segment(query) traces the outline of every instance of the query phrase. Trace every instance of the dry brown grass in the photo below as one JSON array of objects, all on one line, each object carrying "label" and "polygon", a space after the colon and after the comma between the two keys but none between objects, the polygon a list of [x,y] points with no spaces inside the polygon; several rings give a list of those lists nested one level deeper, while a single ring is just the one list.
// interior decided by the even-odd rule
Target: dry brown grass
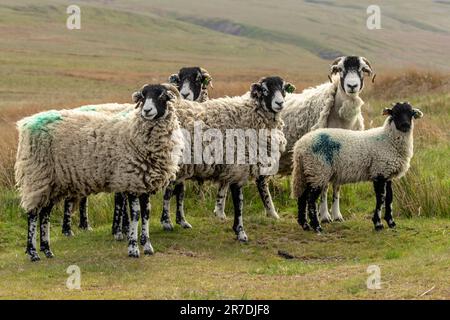
[{"label": "dry brown grass", "polygon": [[[67,99],[64,90],[47,101],[42,97],[38,100],[32,100],[25,95],[16,104],[0,108],[0,187],[14,187],[14,163],[17,140],[17,135],[14,122],[24,117],[45,110],[77,107],[81,105],[114,101],[121,102],[127,102],[126,97],[130,94],[126,88],[133,87],[132,83],[159,82],[165,81],[166,76],[161,73],[137,73],[129,72],[116,74],[112,72],[97,71],[92,73],[87,72],[71,72],[71,76],[110,82],[117,86],[117,90],[110,92],[104,92],[92,100],[76,99]],[[450,85],[450,75],[446,75],[435,72],[426,72],[410,69],[394,74],[386,74],[377,78],[374,85],[369,85],[364,94],[366,101],[375,100],[383,100],[387,104],[403,97],[442,92],[448,92]],[[244,74],[237,74],[231,73],[214,75],[214,87],[210,92],[210,96],[215,98],[227,95],[240,95],[248,91],[250,84],[265,74],[278,74],[275,72],[260,70]],[[417,128],[420,137],[420,141],[437,142],[448,139],[449,132],[445,124],[446,119],[435,119],[440,125],[427,121],[419,122]],[[320,82],[313,77],[302,78],[297,74],[293,73],[283,76],[289,81],[295,84],[298,92],[306,88]],[[366,111],[366,118],[371,119],[379,114],[379,110],[373,108]],[[444,107],[445,101],[436,101],[437,107]],[[68,93],[70,88],[65,89]],[[121,82],[126,85],[119,85]]]},{"label": "dry brown grass", "polygon": [[438,92],[446,92],[450,91],[450,74],[438,73],[440,72],[414,69],[406,69],[400,72],[390,73],[385,73],[381,76],[377,77],[374,84],[367,89],[367,95],[372,98],[385,100],[389,101],[393,99],[397,99],[403,97],[408,97],[423,94],[430,94]]}]

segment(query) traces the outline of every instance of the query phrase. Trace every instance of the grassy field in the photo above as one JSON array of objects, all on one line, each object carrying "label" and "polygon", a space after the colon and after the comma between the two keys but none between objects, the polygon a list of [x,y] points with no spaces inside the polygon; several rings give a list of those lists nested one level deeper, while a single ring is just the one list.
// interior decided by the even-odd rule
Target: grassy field
[{"label": "grassy field", "polygon": [[[357,45],[368,35],[356,30],[348,41],[338,36],[332,40],[332,47],[342,51],[348,46],[372,60],[378,73],[376,84],[367,83],[362,97],[366,103],[363,111],[368,129],[384,122],[380,111],[393,102],[407,100],[424,111],[425,117],[416,123],[414,156],[411,169],[406,177],[395,183],[394,214],[398,223],[398,229],[375,233],[370,220],[374,204],[372,186],[368,183],[345,186],[342,192],[342,212],[346,222],[325,225],[322,235],[302,232],[296,223],[295,201],[289,198],[289,179],[276,177],[271,182],[271,188],[281,219],[276,221],[266,217],[253,182],[245,188],[244,223],[251,242],[242,245],[236,241],[232,231],[232,205],[229,198],[227,206],[228,221],[219,221],[212,214],[216,188],[206,183],[201,193],[195,184],[188,184],[186,204],[187,217],[194,229],[163,232],[159,224],[162,194],[153,195],[150,237],[157,254],[135,260],[127,257],[126,242],[115,242],[110,234],[112,197],[103,194],[90,197],[90,216],[93,232],[83,232],[74,227],[75,236],[69,239],[61,235],[62,207],[58,206],[52,215],[52,249],[57,257],[31,265],[24,253],[26,234],[26,216],[20,208],[18,195],[14,188],[14,159],[17,141],[14,124],[18,119],[41,110],[113,101],[128,102],[131,92],[146,82],[161,82],[184,65],[200,65],[207,68],[214,78],[213,97],[245,93],[251,83],[263,75],[279,74],[295,84],[299,90],[325,81],[329,61],[319,57],[329,50],[326,44],[333,32],[331,27],[321,34],[317,27],[330,17],[330,13],[319,14],[335,6],[332,1],[306,1],[309,13],[284,7],[277,10],[270,31],[265,23],[272,9],[268,1],[256,9],[258,14],[248,15],[252,4],[244,4],[240,11],[234,6],[215,0],[205,4],[199,20],[192,20],[192,13],[200,12],[197,2],[181,11],[181,1],[143,1],[111,2],[107,9],[96,1],[82,2],[82,31],[65,30],[65,4],[58,0],[43,1],[38,5],[31,1],[6,1],[0,5],[0,72],[4,75],[0,80],[0,299],[23,298],[69,299],[108,298],[212,299],[217,298],[256,299],[362,298],[375,299],[450,299],[450,129],[450,75],[439,52],[445,52],[448,20],[443,20],[441,10],[430,21],[428,9],[420,11],[420,3],[403,9],[411,13],[421,11],[416,20],[399,17],[391,4],[386,7],[389,37],[378,34],[367,40],[367,49]],[[381,290],[370,290],[366,288],[367,267],[376,264],[381,268]],[[337,9],[343,16],[334,22],[335,34],[344,33],[343,20],[359,10],[343,0]],[[81,268],[81,290],[66,289],[67,269],[72,264]],[[412,50],[402,50],[401,35],[419,36]],[[216,28],[231,26],[243,31],[236,37]],[[410,61],[414,68],[390,68],[400,60]],[[227,22],[215,23],[219,8]],[[426,44],[440,43],[429,48],[430,56],[425,60]],[[290,253],[294,259],[285,259],[278,251]],[[288,0],[287,4],[295,7],[297,2]]]}]

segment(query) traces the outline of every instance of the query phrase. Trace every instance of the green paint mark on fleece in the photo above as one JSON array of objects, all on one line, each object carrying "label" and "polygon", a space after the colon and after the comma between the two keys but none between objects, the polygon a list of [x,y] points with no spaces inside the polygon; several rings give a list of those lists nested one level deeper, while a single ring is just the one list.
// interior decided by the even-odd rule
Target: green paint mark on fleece
[{"label": "green paint mark on fleece", "polygon": [[313,153],[317,154],[322,157],[327,164],[330,165],[333,163],[333,159],[336,153],[338,153],[341,147],[340,143],[336,141],[333,141],[329,135],[325,133],[320,133],[312,145],[312,149]]},{"label": "green paint mark on fleece", "polygon": [[87,105],[89,106],[83,106],[78,108],[77,110],[80,111],[96,111],[96,107],[95,106],[91,106]]},{"label": "green paint mark on fleece", "polygon": [[32,133],[34,133],[42,131],[46,132],[48,131],[47,126],[52,123],[59,121],[63,119],[61,114],[59,112],[55,111],[48,111],[31,117],[24,125],[24,127],[30,129]]}]

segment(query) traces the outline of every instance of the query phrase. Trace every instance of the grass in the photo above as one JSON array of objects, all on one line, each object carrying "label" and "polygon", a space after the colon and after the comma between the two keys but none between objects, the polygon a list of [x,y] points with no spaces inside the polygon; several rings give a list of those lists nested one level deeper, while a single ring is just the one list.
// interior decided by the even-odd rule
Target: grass
[{"label": "grass", "polygon": [[[163,81],[182,65],[200,65],[207,68],[214,78],[212,97],[240,94],[248,90],[249,84],[264,75],[279,74],[295,84],[298,90],[326,81],[327,63],[311,53],[311,43],[296,40],[311,37],[321,45],[324,37],[353,49],[362,33],[365,45],[393,54],[402,43],[379,38],[382,32],[367,38],[362,32],[349,43],[338,37],[316,34],[324,28],[308,28],[305,24],[322,24],[329,15],[312,14],[325,8],[324,4],[308,3],[309,11],[276,9],[283,14],[275,17],[270,3],[257,7],[258,14],[241,16],[230,9],[224,13],[224,21],[245,29],[242,38],[225,34],[181,20],[189,20],[174,9],[178,2],[154,1],[150,11],[147,3],[140,0],[112,4],[106,10],[94,1],[82,5],[82,32],[64,30],[65,4],[58,0],[46,1],[39,5],[7,1],[0,6],[2,41],[0,45],[0,73],[8,75],[0,79],[0,298],[87,299],[91,298],[272,299],[330,298],[407,299],[425,298],[446,299],[450,297],[449,241],[450,217],[450,132],[448,126],[450,115],[449,74],[423,69],[404,69],[388,72],[382,60],[391,61],[383,53],[359,48],[377,59],[370,58],[379,74],[374,85],[367,83],[362,97],[366,102],[363,110],[367,128],[380,125],[383,121],[381,110],[395,101],[407,100],[424,111],[425,117],[415,124],[415,154],[409,174],[394,184],[394,211],[399,228],[374,233],[370,219],[374,204],[372,187],[368,182],[343,187],[341,208],[346,222],[326,225],[323,235],[301,232],[295,221],[296,204],[289,196],[289,179],[276,177],[269,183],[281,218],[278,222],[266,217],[254,183],[245,188],[244,224],[251,241],[247,244],[237,243],[231,230],[232,202],[227,202],[228,221],[218,221],[212,214],[216,189],[207,183],[200,191],[195,184],[189,184],[186,196],[186,211],[193,230],[176,229],[170,233],[163,232],[158,224],[162,194],[152,196],[152,221],[150,234],[156,255],[135,260],[127,257],[126,243],[114,241],[110,235],[112,198],[103,194],[90,197],[90,219],[94,231],[83,232],[74,227],[76,235],[69,239],[61,235],[62,207],[58,206],[52,214],[52,245],[56,258],[31,265],[25,256],[26,217],[19,206],[19,199],[14,187],[14,160],[17,142],[15,122],[25,116],[44,110],[76,107],[85,104],[128,101],[131,92],[144,83]],[[367,267],[374,264],[381,267],[382,290],[367,290]],[[74,264],[81,268],[81,291],[66,289],[67,267]],[[402,46],[402,61],[424,61],[420,48],[404,51]],[[217,1],[205,4],[201,22],[214,21]],[[307,14],[315,19],[297,19],[295,27],[287,28],[293,11],[301,15]],[[425,23],[440,31],[445,24],[440,17]],[[278,21],[270,31],[265,19],[258,21],[266,13]],[[433,46],[429,53],[435,64],[441,63],[434,51],[442,47]],[[287,252],[293,259],[281,258],[279,251]],[[334,10],[344,10],[346,3],[333,6]],[[194,4],[186,10],[200,11]],[[180,19],[165,14],[166,9]],[[291,7],[298,4],[290,0]]]},{"label": "grass", "polygon": [[[188,190],[187,210],[193,230],[185,230],[178,227],[172,232],[163,232],[159,224],[160,195],[153,196],[152,209],[151,239],[156,251],[156,255],[135,260],[126,256],[126,243],[114,241],[110,233],[111,215],[103,214],[110,211],[111,198],[103,194],[91,200],[91,214],[94,232],[82,232],[75,229],[76,234],[72,239],[60,235],[61,207],[52,216],[52,243],[56,258],[33,264],[24,256],[25,220],[18,207],[14,192],[2,192],[2,213],[6,208],[15,208],[3,214],[0,226],[0,298],[88,299],[93,298],[209,299],[213,298],[254,299],[365,298],[371,299],[388,298],[419,298],[420,294],[435,286],[425,298],[449,298],[450,261],[449,240],[450,220],[441,218],[399,218],[397,230],[385,230],[379,233],[372,231],[369,211],[347,218],[347,222],[327,225],[321,236],[301,231],[296,223],[294,209],[282,209],[280,222],[262,216],[262,211],[251,206],[252,196],[246,197],[245,227],[250,237],[249,244],[241,244],[236,241],[231,230],[232,219],[222,222],[212,216],[213,194],[206,193],[204,203],[199,210],[198,201],[191,194],[197,191],[193,185]],[[381,267],[382,290],[366,289],[367,267],[374,264]],[[66,270],[71,264],[81,268],[81,290],[69,291],[65,285],[68,276]],[[287,260],[277,254],[280,249],[295,257]],[[252,185],[246,188],[246,195],[257,193]],[[231,217],[231,205],[226,213]],[[344,205],[344,213],[348,208]]]}]

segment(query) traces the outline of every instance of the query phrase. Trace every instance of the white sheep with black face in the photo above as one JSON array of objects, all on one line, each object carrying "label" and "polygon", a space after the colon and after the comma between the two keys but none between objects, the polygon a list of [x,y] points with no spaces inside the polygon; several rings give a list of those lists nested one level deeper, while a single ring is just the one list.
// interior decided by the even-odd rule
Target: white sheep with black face
[{"label": "white sheep with black face", "polygon": [[[364,122],[361,112],[361,108],[364,102],[359,96],[364,87],[364,76],[371,76],[374,80],[374,74],[370,63],[365,57],[351,56],[342,56],[332,62],[330,69],[329,82],[323,84],[313,88],[306,89],[298,94],[288,94],[286,98],[285,107],[280,114],[285,124],[283,131],[287,140],[286,151],[281,155],[279,175],[291,175],[292,161],[292,149],[296,141],[302,136],[312,130],[320,128],[339,128],[355,130],[364,130]],[[322,221],[343,220],[339,207],[339,185],[334,185],[332,212],[331,217],[328,211],[326,189],[323,190],[320,216]],[[257,182],[258,188],[268,215],[278,218],[266,183],[263,177],[258,177]]]},{"label": "white sheep with black face", "polygon": [[[282,131],[283,123],[279,116],[284,106],[286,92],[293,92],[295,87],[279,77],[266,77],[251,85],[250,92],[242,96],[215,99],[200,103],[183,100],[177,109],[177,114],[182,127],[193,135],[195,124],[200,121],[205,129],[217,130],[225,137],[227,130],[245,130],[249,129],[258,132],[265,129],[273,131],[274,136],[270,143],[278,146],[280,151],[284,148],[285,140]],[[221,190],[227,190],[229,185],[233,200],[235,217],[233,227],[239,241],[248,241],[243,225],[242,212],[243,208],[242,204],[243,200],[242,187],[250,177],[260,176],[262,164],[238,164],[214,163],[184,164],[180,166],[176,181],[167,188],[164,197],[165,202],[169,200],[173,192],[177,190],[179,202],[177,206],[177,223],[184,227],[187,225],[184,215],[183,205],[184,189],[178,185],[187,179],[212,181],[217,183],[221,186]],[[163,213],[160,221],[165,229],[170,231],[173,227],[166,206],[163,206]],[[219,194],[219,206],[223,206],[225,195]],[[277,165],[278,158],[273,155],[275,159]],[[250,147],[246,146],[247,152]],[[268,150],[272,154],[272,149]]]},{"label": "white sheep with black face", "polygon": [[75,110],[54,110],[41,113],[25,118],[18,122],[19,140],[15,166],[15,175],[21,198],[21,205],[28,213],[28,238],[26,251],[32,261],[40,260],[36,248],[37,220],[39,216],[41,233],[40,248],[48,258],[54,257],[49,245],[49,218],[53,205],[65,198],[79,198],[101,192],[123,192],[129,194],[131,214],[128,254],[132,257],[138,257],[137,231],[139,216],[139,202],[146,204],[142,207],[143,231],[141,238],[145,254],[152,254],[153,250],[148,234],[148,195],[166,187],[175,177],[184,144],[179,131],[179,125],[174,106],[181,101],[178,90],[170,84],[146,85],[140,90],[141,94],[135,107],[130,114],[124,117],[113,114]]},{"label": "white sheep with black face", "polygon": [[413,155],[413,132],[414,124],[413,119],[418,119],[423,116],[420,110],[412,107],[408,102],[397,103],[391,108],[386,108],[383,113],[387,118],[383,126],[363,131],[357,131],[334,128],[319,129],[302,136],[295,144],[293,151],[292,193],[298,202],[298,222],[304,230],[309,230],[310,226],[306,219],[306,210],[309,214],[311,227],[316,231],[321,232],[321,227],[317,215],[316,201],[323,190],[331,183],[339,185],[367,181],[373,181],[376,197],[376,206],[372,220],[377,231],[383,228],[381,221],[381,209],[385,204],[385,214],[384,218],[390,228],[396,227],[392,214],[392,179],[403,177],[409,168],[411,159]]},{"label": "white sheep with black face", "polygon": [[186,100],[192,101],[203,102],[208,100],[208,86],[214,87],[212,85],[212,78],[207,70],[203,68],[199,67],[185,67],[181,68],[177,74],[172,74],[169,78],[169,82],[174,85],[179,89],[181,97]]},{"label": "white sheep with black face", "polygon": [[[208,88],[212,87],[212,77],[206,69],[199,67],[182,67],[177,74],[172,74],[169,78],[169,82],[179,89],[183,98],[192,101],[203,102],[208,100]],[[66,199],[64,203],[64,211],[62,227],[62,233],[67,236],[72,236],[71,219],[72,213],[76,202],[78,202],[80,215],[79,224],[79,228],[85,230],[91,230],[88,221],[88,200],[85,196],[80,199]],[[116,240],[122,240],[128,231],[129,219],[127,212],[126,197],[122,194],[115,194],[115,208],[113,218],[112,232]],[[126,103],[122,104],[116,103],[105,103],[107,104],[87,105],[77,108],[76,110],[87,112],[99,112],[109,114],[115,114],[118,116],[126,116],[134,108],[133,104]],[[139,97],[133,95],[133,101],[136,101]],[[190,227],[187,223],[184,227]]]}]

